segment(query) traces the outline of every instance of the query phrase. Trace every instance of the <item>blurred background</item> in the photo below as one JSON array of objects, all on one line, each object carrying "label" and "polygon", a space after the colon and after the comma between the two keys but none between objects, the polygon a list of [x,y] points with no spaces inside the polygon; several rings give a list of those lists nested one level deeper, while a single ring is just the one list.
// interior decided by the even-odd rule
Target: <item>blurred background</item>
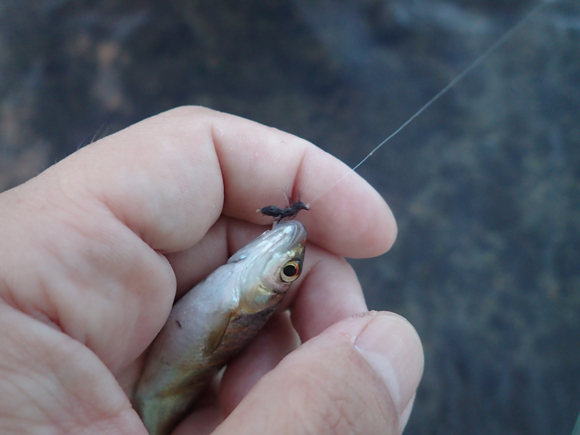
[{"label": "blurred background", "polygon": [[[580,2],[562,1],[548,5],[473,72],[364,164],[359,171],[389,202],[399,222],[399,237],[392,251],[377,259],[352,261],[359,274],[371,308],[392,310],[409,318],[421,334],[426,354],[426,370],[406,434],[534,434],[569,435],[580,406]],[[15,186],[88,143],[166,109],[185,104],[197,104],[242,116],[304,137],[353,166],[538,3],[525,0],[138,0],[0,0],[0,191]]]}]

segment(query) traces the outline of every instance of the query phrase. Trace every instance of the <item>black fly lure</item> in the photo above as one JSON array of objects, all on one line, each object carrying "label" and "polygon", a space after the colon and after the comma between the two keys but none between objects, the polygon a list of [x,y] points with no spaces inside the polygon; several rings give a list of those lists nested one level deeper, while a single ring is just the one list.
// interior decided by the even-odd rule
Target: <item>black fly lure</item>
[{"label": "black fly lure", "polygon": [[298,213],[302,210],[309,210],[309,207],[301,201],[291,202],[287,208],[279,208],[272,205],[256,210],[266,216],[277,218],[279,223],[283,219],[292,219],[296,217]]}]

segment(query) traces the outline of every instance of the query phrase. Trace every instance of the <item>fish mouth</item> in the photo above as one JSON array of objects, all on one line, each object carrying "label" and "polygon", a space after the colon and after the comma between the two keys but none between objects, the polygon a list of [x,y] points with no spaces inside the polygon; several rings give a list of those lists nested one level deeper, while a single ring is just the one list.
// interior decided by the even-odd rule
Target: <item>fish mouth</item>
[{"label": "fish mouth", "polygon": [[255,240],[236,252],[228,259],[228,263],[234,263],[249,258],[254,258],[272,250],[277,253],[285,251],[303,251],[306,244],[307,233],[302,223],[298,221],[284,221],[276,224],[272,230],[267,231]]},{"label": "fish mouth", "polygon": [[307,233],[305,228],[303,224],[298,221],[293,220],[291,221],[283,221],[278,223],[275,227],[275,229],[283,229],[288,237],[288,245],[293,247],[300,245],[305,246],[307,238]]}]

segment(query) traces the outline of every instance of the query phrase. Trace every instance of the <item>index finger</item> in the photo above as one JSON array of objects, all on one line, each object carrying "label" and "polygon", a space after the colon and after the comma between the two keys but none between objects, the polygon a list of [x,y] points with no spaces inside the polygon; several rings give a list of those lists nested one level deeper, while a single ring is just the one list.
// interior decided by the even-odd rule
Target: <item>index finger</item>
[{"label": "index finger", "polygon": [[396,224],[392,212],[382,197],[358,174],[352,173],[339,184],[334,185],[341,177],[350,172],[350,168],[336,158],[310,143],[293,135],[234,116],[211,112],[215,148],[220,162],[224,183],[225,198],[224,213],[229,216],[255,223],[272,222],[255,213],[256,209],[272,204],[284,206],[284,193],[307,204],[316,198],[309,211],[299,213],[299,220],[304,223],[308,231],[309,240],[336,254],[349,257],[369,257],[384,253],[393,245],[396,235]]},{"label": "index finger", "polygon": [[[251,222],[264,224],[272,221],[256,213],[256,209],[272,204],[284,206],[284,191],[306,202],[322,193],[349,170],[343,163],[305,140],[242,118],[199,107],[182,107],[154,116],[94,144],[74,155],[71,170],[81,171],[88,187],[110,207],[114,213],[156,250],[163,252],[179,251],[198,242],[221,213]],[[308,229],[309,240],[339,255],[354,257],[374,256],[385,252],[394,242],[396,227],[392,213],[380,195],[357,174],[353,174],[322,196],[308,212],[301,212],[300,219]],[[83,166],[76,159],[88,159]]]}]

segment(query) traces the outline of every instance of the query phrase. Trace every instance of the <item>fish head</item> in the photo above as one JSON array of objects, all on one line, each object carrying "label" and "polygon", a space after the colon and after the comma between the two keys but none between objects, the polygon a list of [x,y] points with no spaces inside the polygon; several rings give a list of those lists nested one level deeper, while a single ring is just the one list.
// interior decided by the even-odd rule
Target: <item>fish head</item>
[{"label": "fish head", "polygon": [[239,274],[240,288],[240,308],[248,312],[258,311],[279,302],[290,286],[300,275],[303,264],[307,234],[305,228],[299,221],[293,220],[289,221],[282,221],[237,252],[227,262],[236,264],[241,269]]}]

